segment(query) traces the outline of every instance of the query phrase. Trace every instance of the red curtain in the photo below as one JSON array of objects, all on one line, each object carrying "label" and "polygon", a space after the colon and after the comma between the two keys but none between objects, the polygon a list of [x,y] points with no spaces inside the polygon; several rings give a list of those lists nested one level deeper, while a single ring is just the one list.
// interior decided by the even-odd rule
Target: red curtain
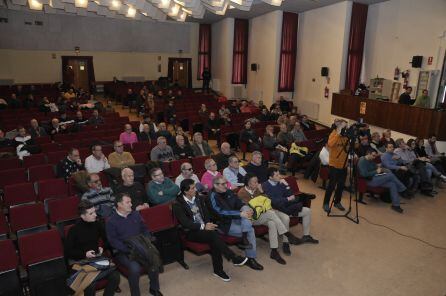
[{"label": "red curtain", "polygon": [[283,14],[282,31],[282,35],[280,57],[280,59],[278,89],[279,92],[288,91],[294,91],[295,73],[296,64],[297,46],[298,17],[297,13],[284,12]]},{"label": "red curtain", "polygon": [[364,4],[356,3],[354,1],[352,9],[349,43],[347,67],[345,84],[345,88],[349,89],[354,91],[357,87],[359,83],[363,56],[364,44],[365,33],[367,18],[368,6]]},{"label": "red curtain", "polygon": [[197,79],[202,81],[202,74],[205,68],[208,68],[211,72],[211,24],[200,24],[199,29],[199,34],[198,57],[198,66]]},{"label": "red curtain", "polygon": [[249,21],[244,19],[235,19],[234,30],[233,60],[232,79],[232,84],[247,84],[247,68],[248,46]]}]

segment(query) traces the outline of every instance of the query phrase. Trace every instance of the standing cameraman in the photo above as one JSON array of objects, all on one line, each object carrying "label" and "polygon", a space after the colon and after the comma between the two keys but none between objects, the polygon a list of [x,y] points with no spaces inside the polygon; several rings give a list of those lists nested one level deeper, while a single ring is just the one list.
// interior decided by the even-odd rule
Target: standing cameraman
[{"label": "standing cameraman", "polygon": [[327,144],[329,152],[329,183],[326,189],[323,205],[323,208],[328,214],[330,210],[330,199],[333,192],[335,190],[334,199],[334,206],[343,212],[345,209],[341,203],[341,199],[347,175],[346,163],[347,165],[348,149],[348,138],[342,134],[342,130],[347,127],[347,122],[342,119],[339,120],[335,120],[333,130],[330,135]]}]

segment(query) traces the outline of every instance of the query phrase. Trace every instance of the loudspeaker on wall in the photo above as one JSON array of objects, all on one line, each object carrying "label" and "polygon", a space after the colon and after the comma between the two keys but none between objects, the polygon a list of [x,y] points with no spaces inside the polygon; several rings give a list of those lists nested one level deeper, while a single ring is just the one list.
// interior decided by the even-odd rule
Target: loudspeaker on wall
[{"label": "loudspeaker on wall", "polygon": [[258,69],[258,65],[256,63],[252,63],[251,66],[251,71],[257,71]]},{"label": "loudspeaker on wall", "polygon": [[322,67],[321,70],[321,76],[326,77],[328,76],[329,72],[329,68],[327,67]]},{"label": "loudspeaker on wall", "polygon": [[412,60],[411,64],[412,62],[412,67],[415,68],[421,68],[422,66],[423,56],[413,56]]}]

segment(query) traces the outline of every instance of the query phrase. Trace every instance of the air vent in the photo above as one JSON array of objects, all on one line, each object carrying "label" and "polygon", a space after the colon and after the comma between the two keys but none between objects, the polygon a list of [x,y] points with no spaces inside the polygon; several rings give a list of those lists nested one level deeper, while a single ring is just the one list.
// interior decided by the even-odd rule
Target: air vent
[{"label": "air vent", "polygon": [[4,17],[0,18],[0,23],[8,23],[8,18],[2,18]]},{"label": "air vent", "polygon": [[32,22],[28,21],[25,21],[24,24],[27,25],[32,25]]},{"label": "air vent", "polygon": [[35,25],[38,26],[43,26],[43,22],[41,21],[35,21]]}]

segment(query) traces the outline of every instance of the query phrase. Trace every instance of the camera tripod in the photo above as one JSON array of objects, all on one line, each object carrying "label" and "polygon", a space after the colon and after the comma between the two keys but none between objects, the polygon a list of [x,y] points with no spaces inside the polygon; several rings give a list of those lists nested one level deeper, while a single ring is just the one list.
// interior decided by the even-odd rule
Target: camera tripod
[{"label": "camera tripod", "polygon": [[[345,160],[344,167],[345,167],[347,163],[347,173],[349,177],[350,190],[349,191],[349,201],[348,208],[344,214],[331,214],[331,211],[334,204],[334,198],[331,200],[329,210],[327,214],[328,217],[344,217],[348,219],[357,224],[359,224],[358,199],[358,197],[356,171],[354,163],[354,156],[355,154],[354,149],[355,137],[349,137],[349,142],[348,140],[344,148],[347,152],[347,156]],[[351,203],[354,202],[355,211],[355,215],[351,218],[350,214],[353,208]],[[355,197],[354,201],[352,200],[354,195]]]}]

